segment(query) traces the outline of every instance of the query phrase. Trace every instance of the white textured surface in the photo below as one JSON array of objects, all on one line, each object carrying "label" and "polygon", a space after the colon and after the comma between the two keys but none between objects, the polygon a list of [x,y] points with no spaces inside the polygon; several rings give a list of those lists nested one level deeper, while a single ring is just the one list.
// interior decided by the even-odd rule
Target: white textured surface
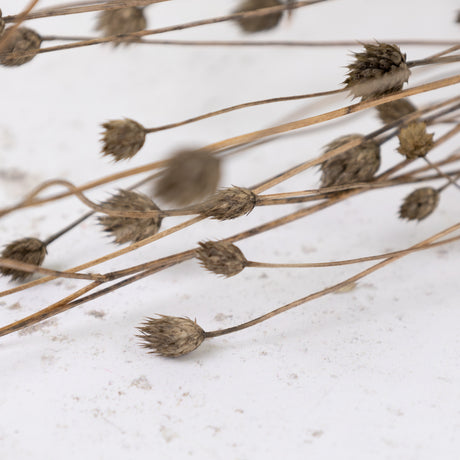
[{"label": "white textured surface", "polygon": [[[362,268],[353,266],[319,270],[248,270],[231,280],[217,279],[191,261],[59,316],[34,328],[0,339],[0,456],[1,460],[31,459],[270,459],[338,458],[345,459],[457,459],[460,446],[460,361],[458,279],[459,243],[408,257],[362,281],[354,291],[325,297],[244,332],[206,342],[196,353],[172,361],[146,355],[134,339],[135,327],[145,316],[157,313],[190,316],[209,330],[237,324],[342,279]],[[98,154],[99,123],[109,118],[130,117],[150,127],[249,100],[337,88],[349,58],[347,49],[126,47],[99,46],[43,55],[24,67],[0,70],[0,205],[12,204],[42,180],[62,176],[78,184],[126,168],[126,164],[112,165]],[[238,244],[249,259],[272,261],[319,261],[362,256],[406,247],[458,221],[458,190],[447,190],[435,215],[418,225],[396,220],[397,208],[411,186],[366,194],[324,212]],[[334,1],[295,12],[292,21],[257,39],[459,38],[459,27],[452,22],[458,1]],[[375,115],[357,116],[281,139],[228,159],[222,183],[248,186],[319,153],[321,146],[343,133],[368,132],[378,126]],[[130,167],[165,157],[179,146],[200,145],[277,123],[297,111],[294,117],[312,115],[350,102],[337,96],[326,101],[264,106],[151,136]],[[207,222],[98,268],[105,271],[132,265],[189,248],[201,239],[227,236],[288,212],[286,207],[259,209],[246,218],[227,223]],[[63,202],[13,214],[0,220],[0,244],[25,235],[44,238],[85,210],[74,198]],[[63,270],[115,249],[99,232],[93,219],[51,246],[46,266]],[[236,3],[222,0],[175,0],[147,9],[152,28],[227,13]],[[0,300],[2,325],[32,313],[82,285],[79,281],[63,280]],[[94,14],[30,22],[41,33],[94,34]],[[232,24],[221,24],[168,35],[177,38],[229,39],[243,38]],[[280,192],[314,186],[319,175],[309,172],[276,188]],[[411,84],[458,72],[458,65],[415,72]],[[406,47],[409,59],[425,56],[439,48]],[[25,2],[2,0],[3,15],[16,13]],[[383,151],[385,166],[400,160],[390,142]],[[419,104],[459,90],[454,89],[412,99]],[[98,201],[115,189],[110,186],[87,194]],[[434,159],[458,146],[458,139],[432,155]],[[0,290],[12,286],[1,278]]]}]

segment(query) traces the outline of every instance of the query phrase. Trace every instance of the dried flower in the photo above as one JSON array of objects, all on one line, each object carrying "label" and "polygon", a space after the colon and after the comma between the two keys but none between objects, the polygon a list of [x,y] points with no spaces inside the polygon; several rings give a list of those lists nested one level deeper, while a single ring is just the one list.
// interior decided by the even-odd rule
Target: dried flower
[{"label": "dried flower", "polygon": [[411,123],[407,126],[402,128],[398,136],[400,144],[397,150],[408,159],[414,159],[425,156],[435,143],[433,141],[434,133],[427,133],[426,128],[426,123],[417,121]]},{"label": "dried flower", "polygon": [[436,208],[439,202],[439,192],[435,189],[431,187],[424,187],[415,190],[406,197],[400,208],[399,213],[400,218],[410,220],[422,220],[431,214]]},{"label": "dried flower", "polygon": [[176,317],[160,315],[159,318],[147,318],[141,327],[137,328],[142,335],[137,336],[143,340],[142,346],[147,349],[152,353],[167,357],[178,357],[189,353],[193,351],[201,345],[205,338],[205,333],[203,329],[193,321],[188,318]]},{"label": "dried flower", "polygon": [[[371,181],[380,166],[380,148],[378,143],[372,140],[369,140],[334,157],[321,164],[321,187],[326,187],[351,184],[352,183]],[[343,145],[352,140],[363,139],[363,136],[357,134],[343,136],[330,143],[326,148],[325,153],[329,152]]]},{"label": "dried flower", "polygon": [[202,151],[185,150],[177,153],[171,157],[167,166],[156,184],[155,193],[165,201],[173,203],[178,206],[184,206],[198,201],[215,192],[220,178],[220,159],[208,152]]},{"label": "dried flower", "polygon": [[[4,50],[0,55],[0,64],[6,66],[20,66],[32,60],[37,54],[40,48],[43,39],[34,31],[28,28],[23,27],[19,27],[8,36],[6,42]],[[8,28],[5,33],[9,30]]]},{"label": "dried flower", "polygon": [[102,152],[104,156],[112,156],[115,161],[118,161],[132,158],[142,147],[145,141],[146,131],[142,125],[133,120],[126,118],[122,120],[110,120],[102,125],[105,130],[102,134],[103,147]]},{"label": "dried flower", "polygon": [[5,28],[5,22],[2,16],[2,11],[0,8],[0,36],[1,36]]},{"label": "dried flower", "polygon": [[[147,25],[147,22],[142,8],[136,7],[129,7],[112,10],[103,11],[99,14],[96,29],[102,32],[105,37],[116,35],[127,34],[141,31],[145,29]],[[122,43],[128,44],[126,43],[136,39],[124,39],[122,38],[113,42],[113,46],[117,46]]]},{"label": "dried flower", "polygon": [[225,277],[229,277],[239,274],[247,265],[247,260],[239,248],[233,244],[225,241],[208,241],[206,242],[200,242],[197,252],[197,257],[204,268],[218,275],[224,275]]},{"label": "dried flower", "polygon": [[[2,253],[2,258],[6,258],[15,260],[21,262],[39,266],[42,264],[47,253],[46,247],[45,243],[35,238],[25,238],[16,240],[6,245]],[[24,280],[31,276],[31,273],[11,268],[4,267],[0,267],[0,272],[2,275],[9,276],[14,280]]]},{"label": "dried flower", "polygon": [[407,115],[416,111],[416,107],[407,99],[399,99],[394,101],[393,101],[380,105],[376,107],[380,118],[384,124],[392,123]]},{"label": "dried flower", "polygon": [[202,215],[220,220],[224,220],[233,219],[250,213],[255,207],[257,199],[256,195],[249,189],[238,187],[232,187],[220,190],[204,204],[201,213]]},{"label": "dried flower", "polygon": [[[237,19],[236,21],[243,31],[250,33],[260,32],[272,29],[276,27],[282,17],[283,13],[282,11],[274,13],[261,16],[242,18]],[[278,0],[244,0],[234,12],[236,13],[240,13],[252,11],[259,9],[283,5],[283,3]]]},{"label": "dried flower", "polygon": [[[162,218],[159,216],[143,218],[134,218],[103,215],[98,218],[100,224],[104,227],[104,231],[111,233],[114,237],[116,243],[121,244],[129,242],[136,242],[149,237],[157,233],[161,227]],[[101,204],[109,210],[124,211],[133,211],[142,212],[160,210],[151,199],[145,195],[138,192],[123,190],[119,190],[118,194],[114,195],[108,200]]]},{"label": "dried flower", "polygon": [[354,53],[355,61],[348,66],[349,71],[344,83],[354,97],[362,97],[363,100],[372,98],[395,92],[401,90],[405,82],[407,82],[411,73],[406,63],[406,55],[402,53],[397,45],[386,44],[378,42],[374,44],[364,44],[365,52]]}]

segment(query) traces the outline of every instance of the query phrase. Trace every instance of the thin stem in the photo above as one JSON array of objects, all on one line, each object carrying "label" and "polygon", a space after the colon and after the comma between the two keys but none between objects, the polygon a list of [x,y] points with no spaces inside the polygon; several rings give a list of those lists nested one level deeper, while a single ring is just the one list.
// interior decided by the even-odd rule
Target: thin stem
[{"label": "thin stem", "polygon": [[448,175],[441,170],[438,166],[434,164],[425,156],[424,158],[423,156],[424,161],[432,168],[436,170],[442,177],[445,177],[450,184],[455,186],[458,189],[460,189],[460,185],[456,183],[454,179],[453,179]]},{"label": "thin stem", "polygon": [[452,63],[459,62],[460,60],[460,55],[455,55],[453,56],[447,56],[432,58],[422,59],[418,60],[410,61],[407,62],[408,67],[413,67],[426,65],[439,64]]}]

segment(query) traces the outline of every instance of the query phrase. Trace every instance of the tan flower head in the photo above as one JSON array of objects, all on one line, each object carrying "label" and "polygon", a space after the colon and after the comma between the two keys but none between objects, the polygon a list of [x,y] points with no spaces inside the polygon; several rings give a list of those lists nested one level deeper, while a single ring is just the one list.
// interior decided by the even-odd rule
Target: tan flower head
[{"label": "tan flower head", "polygon": [[415,190],[406,197],[400,208],[399,213],[400,218],[410,220],[421,220],[429,216],[436,208],[439,202],[439,192],[433,188],[429,187],[424,187]]},{"label": "tan flower head", "polygon": [[427,133],[425,123],[416,121],[409,124],[408,126],[401,128],[400,132],[398,136],[400,144],[397,150],[408,159],[414,159],[425,156],[434,145],[433,137],[435,135],[431,133]]},{"label": "tan flower head", "polygon": [[[242,18],[235,20],[243,31],[249,33],[253,33],[270,30],[276,27],[283,15],[283,11],[282,11],[261,16]],[[276,0],[244,0],[234,12],[236,13],[240,13],[252,11],[259,9],[283,5],[282,1]]]},{"label": "tan flower head", "polygon": [[202,215],[220,220],[227,220],[236,218],[250,213],[255,207],[257,198],[255,194],[249,189],[238,187],[232,187],[219,190],[217,193],[204,203],[201,213]]},{"label": "tan flower head", "polygon": [[394,122],[407,115],[416,111],[416,107],[407,99],[400,99],[393,101],[380,105],[376,107],[380,118],[384,124],[388,124]]},{"label": "tan flower head", "polygon": [[34,31],[28,28],[20,27],[9,35],[5,47],[0,55],[0,64],[4,66],[20,66],[32,60],[37,54],[40,48],[42,41],[41,37]]},{"label": "tan flower head", "polygon": [[104,156],[111,156],[116,161],[118,161],[132,158],[142,147],[145,141],[146,131],[142,125],[131,119],[125,119],[121,120],[112,120],[107,122],[102,125],[105,130],[102,134],[103,147],[102,152]]},{"label": "tan flower head", "polygon": [[247,264],[247,260],[239,248],[233,244],[225,241],[208,241],[204,242],[200,242],[197,252],[197,256],[202,266],[213,273],[227,277],[235,276],[245,268]]}]

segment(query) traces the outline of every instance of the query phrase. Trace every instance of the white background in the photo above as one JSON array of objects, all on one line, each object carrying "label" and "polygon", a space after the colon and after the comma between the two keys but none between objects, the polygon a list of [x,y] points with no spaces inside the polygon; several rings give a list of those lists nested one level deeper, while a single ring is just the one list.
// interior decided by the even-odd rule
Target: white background
[{"label": "white background", "polygon": [[[363,280],[353,291],[325,297],[243,332],[205,342],[196,352],[174,361],[145,354],[135,337],[135,327],[146,317],[158,313],[194,317],[206,331],[235,325],[350,276],[365,266],[297,270],[249,269],[229,281],[215,277],[190,261],[75,309],[32,328],[0,339],[0,459],[32,459],[276,459],[334,458],[349,459],[457,459],[460,446],[460,359],[458,266],[459,243],[409,256]],[[127,163],[115,165],[99,154],[100,122],[127,116],[147,126],[160,125],[249,100],[339,88],[352,48],[211,48],[134,45],[115,49],[106,45],[40,55],[22,68],[0,68],[0,206],[12,205],[41,181],[61,176],[78,184],[127,168]],[[249,259],[273,262],[323,261],[361,256],[405,248],[458,221],[458,190],[447,188],[434,215],[419,224],[397,220],[398,207],[413,185],[365,194],[323,212],[238,244]],[[331,40],[336,39],[458,39],[460,26],[454,23],[458,1],[362,1],[342,0],[300,9],[274,31],[260,34],[253,39]],[[344,95],[319,100],[277,104],[237,112],[174,130],[151,135],[129,167],[166,158],[179,147],[196,146],[350,104]],[[342,134],[369,132],[380,125],[373,111],[278,139],[226,159],[221,185],[249,186],[320,153],[322,146]],[[226,223],[206,222],[94,269],[107,272],[191,248],[200,240],[228,236],[299,208],[282,206],[258,209],[246,218]],[[0,244],[25,236],[46,237],[86,211],[83,205],[74,199],[16,213],[0,220]],[[88,221],[49,247],[45,266],[63,270],[116,249],[92,219]],[[1,325],[19,319],[71,293],[86,282],[62,279],[0,300]],[[227,14],[237,2],[220,0],[175,0],[147,8],[149,28]],[[94,13],[29,22],[40,34],[94,34]],[[247,39],[234,24],[224,23],[161,36],[157,38]],[[411,86],[458,72],[458,65],[413,71]],[[313,170],[278,186],[273,192],[317,187],[319,175]],[[101,201],[119,186],[130,186],[134,178],[87,193],[90,198]],[[455,87],[411,99],[417,105],[459,93]],[[421,58],[442,49],[438,47],[405,46],[409,59]],[[382,150],[384,168],[400,160],[392,140]],[[18,13],[25,1],[2,0],[3,15]],[[458,138],[431,154],[434,160],[458,147]],[[0,290],[15,286],[1,278]],[[166,219],[164,229],[182,220]]]}]

